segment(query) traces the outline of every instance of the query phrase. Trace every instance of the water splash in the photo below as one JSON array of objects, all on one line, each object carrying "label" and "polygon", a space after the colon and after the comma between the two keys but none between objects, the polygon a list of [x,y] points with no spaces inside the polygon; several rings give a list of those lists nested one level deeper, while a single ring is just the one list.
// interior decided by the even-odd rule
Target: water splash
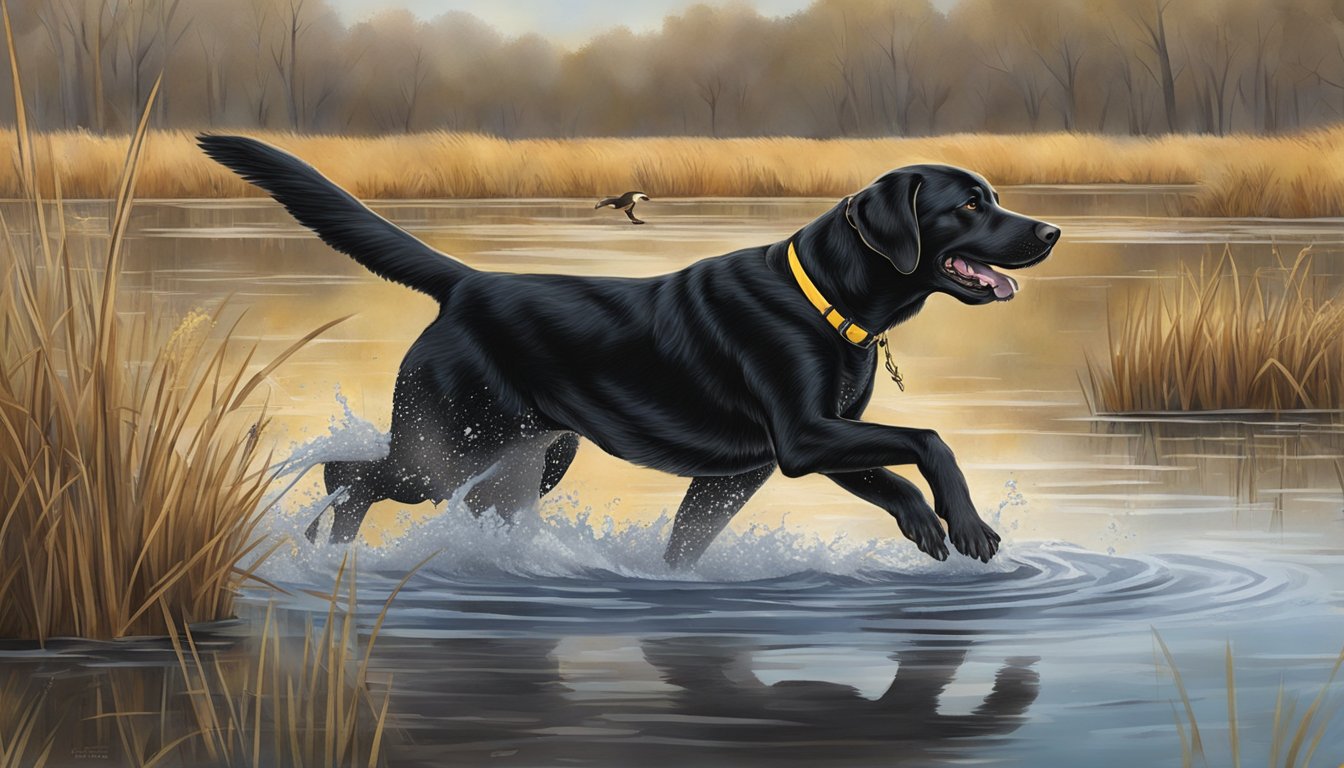
[{"label": "water splash", "polygon": [[300,444],[291,444],[289,456],[280,464],[280,476],[301,476],[314,466],[330,461],[374,460],[387,456],[390,449],[390,434],[380,430],[372,423],[355,415],[346,397],[337,385],[334,396],[342,412],[341,417],[334,416],[330,419],[327,433]]},{"label": "water splash", "polygon": [[957,556],[943,564],[929,559],[903,538],[852,539],[843,534],[827,538],[789,522],[786,514],[776,524],[756,523],[723,532],[693,569],[675,572],[662,560],[673,517],[666,511],[651,522],[619,522],[611,513],[598,513],[574,494],[547,500],[539,510],[518,512],[510,523],[491,513],[475,517],[460,500],[460,492],[428,519],[415,521],[406,510],[399,521],[407,531],[379,546],[361,540],[353,545],[308,544],[302,537],[302,528],[331,501],[328,497],[314,498],[288,513],[282,509],[272,520],[271,532],[302,543],[285,552],[276,552],[260,570],[267,579],[289,582],[311,582],[331,573],[351,551],[363,571],[402,572],[429,558],[425,572],[453,578],[559,577],[600,579],[610,577],[684,581],[721,582],[755,581],[806,573],[865,579],[876,573],[943,574],[950,576],[1006,570],[1005,554],[988,564]]},{"label": "water splash", "polygon": [[[1020,520],[1020,514],[1025,512],[1028,505],[1027,498],[1019,491],[1016,479],[1010,479],[1004,482],[1004,497],[987,517],[986,522],[1003,536],[1019,528]],[[1021,508],[1014,511],[1011,519],[1005,524],[1004,517],[1005,512],[1014,508]]]},{"label": "water splash", "polygon": [[[375,596],[424,561],[409,590],[399,601],[436,616],[435,601],[454,599],[466,585],[497,584],[510,601],[536,592],[577,591],[605,606],[611,590],[659,591],[778,588],[788,585],[789,605],[814,588],[835,598],[841,588],[866,611],[878,604],[900,621],[934,621],[1008,613],[1060,620],[1149,613],[1155,615],[1194,615],[1261,604],[1300,583],[1299,575],[1236,558],[1185,556],[1114,556],[1056,543],[1024,543],[1011,540],[1019,515],[1030,505],[1014,479],[1008,479],[1002,497],[986,518],[1006,539],[998,556],[987,565],[954,553],[947,562],[932,561],[901,537],[824,536],[782,513],[776,522],[757,522],[725,531],[691,570],[673,572],[662,558],[671,528],[672,513],[666,510],[652,521],[622,522],[619,498],[598,510],[577,494],[550,496],[536,509],[518,511],[510,523],[490,512],[475,517],[462,501],[471,485],[460,489],[428,518],[415,518],[405,509],[398,523],[406,531],[377,546],[362,539],[354,545],[309,544],[302,535],[309,520],[329,506],[333,498],[317,492],[288,494],[268,520],[271,534],[292,540],[262,564],[258,574],[280,585],[329,585],[336,570],[350,555]],[[329,432],[295,448],[285,466],[298,476],[327,459],[375,458],[386,451],[387,435],[353,414],[339,395],[343,416],[333,420]],[[617,598],[610,608],[618,613],[623,601]]]},{"label": "water splash", "polygon": [[[310,469],[327,461],[376,459],[388,454],[389,435],[355,414],[338,388],[335,396],[342,413],[332,418],[327,433],[293,446],[280,471],[287,480],[265,524],[270,535],[288,538],[293,544],[273,554],[259,570],[261,576],[277,582],[316,583],[331,575],[351,551],[364,571],[403,572],[429,557],[428,572],[465,577],[624,577],[659,580],[732,582],[762,580],[806,572],[866,579],[866,574],[890,572],[960,574],[1002,571],[1004,555],[987,565],[954,554],[948,562],[934,562],[901,537],[854,540],[842,534],[826,538],[790,521],[786,510],[776,523],[756,523],[723,532],[693,569],[673,572],[662,559],[674,516],[666,509],[655,521],[619,522],[620,499],[614,500],[600,513],[575,494],[549,497],[538,508],[518,511],[509,523],[490,511],[476,518],[463,502],[465,495],[490,469],[456,491],[429,519],[415,520],[409,510],[400,511],[397,526],[406,532],[376,546],[362,539],[354,545],[308,544],[303,534],[309,522],[322,513],[318,542],[327,542],[334,496],[297,486]],[[1022,503],[1019,493],[1000,504],[995,521],[1006,506]]]}]

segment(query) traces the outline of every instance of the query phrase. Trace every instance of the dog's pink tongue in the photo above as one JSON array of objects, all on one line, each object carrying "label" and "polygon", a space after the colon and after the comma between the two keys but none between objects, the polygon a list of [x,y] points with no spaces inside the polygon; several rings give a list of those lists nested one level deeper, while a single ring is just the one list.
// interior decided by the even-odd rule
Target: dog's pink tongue
[{"label": "dog's pink tongue", "polygon": [[959,259],[966,270],[980,278],[981,282],[991,287],[996,297],[1001,300],[1011,298],[1018,289],[1018,284],[1012,277],[999,273],[987,266],[971,259]]}]

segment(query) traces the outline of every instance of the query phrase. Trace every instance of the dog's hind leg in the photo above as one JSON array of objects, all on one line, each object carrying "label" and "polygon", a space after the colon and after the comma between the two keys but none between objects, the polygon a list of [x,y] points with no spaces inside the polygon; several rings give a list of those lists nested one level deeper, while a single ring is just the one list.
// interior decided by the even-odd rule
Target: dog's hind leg
[{"label": "dog's hind leg", "polygon": [[694,478],[675,516],[672,533],[664,557],[665,561],[674,568],[690,567],[698,560],[713,540],[774,471],[775,466],[771,464],[740,474],[728,476],[704,476]]},{"label": "dog's hind leg", "polygon": [[[395,446],[389,456],[378,460],[360,461],[332,461],[324,465],[324,481],[329,495],[343,490],[344,497],[334,505],[334,516],[330,538],[331,543],[346,543],[355,539],[371,504],[388,499],[404,504],[418,504],[425,501],[439,501],[446,498],[457,476],[444,461],[435,461],[429,466],[410,460]],[[309,526],[305,533],[309,541],[315,541],[320,515]]]},{"label": "dog's hind leg", "polygon": [[[379,476],[383,460],[365,461],[333,461],[324,465],[324,480],[328,493],[336,493],[343,490],[344,497],[335,504],[333,510],[333,522],[329,540],[333,543],[345,543],[354,539],[371,504],[386,497],[375,493],[375,478]],[[321,514],[318,514],[306,529],[305,536],[311,542],[316,542]]]},{"label": "dog's hind leg", "polygon": [[573,461],[578,449],[579,439],[576,433],[568,432],[563,434],[548,447],[545,457],[545,464],[540,485],[539,496],[543,497],[549,493],[561,480]]},{"label": "dog's hind leg", "polygon": [[504,520],[511,521],[516,512],[535,508],[539,499],[538,490],[545,486],[544,477],[551,466],[549,462],[550,448],[556,441],[555,432],[548,432],[518,439],[492,455],[476,460],[482,469],[478,480],[464,498],[465,505],[476,517],[491,509]]}]

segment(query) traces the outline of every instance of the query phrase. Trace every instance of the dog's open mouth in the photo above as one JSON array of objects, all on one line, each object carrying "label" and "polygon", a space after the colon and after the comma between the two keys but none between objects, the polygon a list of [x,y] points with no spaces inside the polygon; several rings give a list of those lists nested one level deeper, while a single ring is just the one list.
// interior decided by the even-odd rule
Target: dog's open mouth
[{"label": "dog's open mouth", "polygon": [[980,262],[960,256],[950,256],[943,263],[943,271],[956,283],[969,290],[986,293],[992,292],[999,301],[1011,299],[1019,289],[1015,278],[1000,273]]}]

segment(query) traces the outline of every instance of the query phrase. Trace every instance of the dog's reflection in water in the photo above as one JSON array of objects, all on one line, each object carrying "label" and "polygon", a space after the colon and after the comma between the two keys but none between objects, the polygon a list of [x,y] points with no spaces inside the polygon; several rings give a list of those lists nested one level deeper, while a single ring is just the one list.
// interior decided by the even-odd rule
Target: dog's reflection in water
[{"label": "dog's reflection in water", "polygon": [[554,764],[574,760],[596,765],[685,765],[687,760],[706,765],[809,765],[820,761],[861,764],[880,759],[882,764],[926,765],[940,760],[992,755],[1001,739],[1021,726],[1040,689],[1034,658],[993,659],[999,666],[988,691],[968,713],[940,713],[946,689],[968,658],[970,643],[908,644],[888,655],[899,667],[880,695],[870,699],[849,685],[819,680],[785,680],[768,685],[751,671],[765,647],[751,639],[713,636],[631,640],[607,637],[579,663],[569,656],[578,642],[521,638],[420,641],[381,643],[378,655],[400,660],[391,707],[407,741],[391,748],[415,765],[450,759],[456,765]]},{"label": "dog's reflection in water", "polygon": [[750,666],[754,647],[736,640],[716,638],[680,638],[646,641],[643,646],[646,659],[663,673],[663,679],[680,689],[676,695],[678,711],[723,722],[737,734],[731,738],[750,738],[735,721],[755,720],[763,736],[770,733],[790,741],[813,743],[857,740],[934,742],[950,739],[1011,733],[1025,721],[1025,714],[1038,695],[1039,675],[1032,667],[1036,657],[1016,657],[1005,660],[984,700],[969,714],[941,714],[939,704],[944,692],[967,658],[968,646],[918,646],[895,652],[890,657],[900,665],[885,692],[871,700],[849,685],[817,680],[785,680],[767,685],[754,675],[741,673]]}]

